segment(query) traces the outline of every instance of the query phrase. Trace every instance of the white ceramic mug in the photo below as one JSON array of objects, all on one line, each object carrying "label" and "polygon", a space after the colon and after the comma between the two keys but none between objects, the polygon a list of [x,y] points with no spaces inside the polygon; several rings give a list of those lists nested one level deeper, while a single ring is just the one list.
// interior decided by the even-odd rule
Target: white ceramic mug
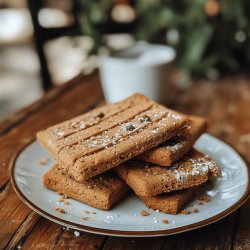
[{"label": "white ceramic mug", "polygon": [[139,92],[158,102],[166,104],[168,100],[168,76],[170,72],[170,68],[169,67],[171,63],[175,58],[175,52],[173,48],[162,45],[155,45],[142,42],[138,42],[132,47],[128,49],[111,56],[102,57],[100,61],[100,75],[102,86],[106,101],[110,103],[116,102],[129,96],[134,93]]}]

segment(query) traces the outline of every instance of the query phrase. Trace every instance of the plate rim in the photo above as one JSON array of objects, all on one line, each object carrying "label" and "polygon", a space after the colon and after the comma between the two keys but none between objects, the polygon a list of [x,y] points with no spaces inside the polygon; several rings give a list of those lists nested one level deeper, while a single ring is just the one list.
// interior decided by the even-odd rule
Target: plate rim
[{"label": "plate rim", "polygon": [[103,235],[111,236],[128,237],[151,237],[164,236],[176,234],[181,233],[206,226],[218,221],[224,218],[228,215],[232,213],[240,207],[247,201],[250,196],[250,174],[249,163],[245,159],[245,157],[234,148],[231,144],[227,143],[220,139],[208,133],[203,133],[205,134],[220,142],[221,142],[227,146],[237,154],[245,164],[247,167],[248,177],[248,181],[246,190],[240,199],[235,203],[231,206],[225,210],[209,218],[187,225],[176,228],[152,231],[127,231],[110,229],[98,228],[92,226],[88,226],[68,221],[68,220],[57,217],[45,211],[41,208],[37,206],[31,201],[27,198],[19,188],[14,177],[14,173],[17,160],[22,152],[37,140],[35,139],[26,144],[19,148],[15,155],[11,158],[9,166],[11,170],[10,180],[13,188],[18,197],[32,210],[39,214],[41,216],[60,225],[71,228],[76,230]]}]

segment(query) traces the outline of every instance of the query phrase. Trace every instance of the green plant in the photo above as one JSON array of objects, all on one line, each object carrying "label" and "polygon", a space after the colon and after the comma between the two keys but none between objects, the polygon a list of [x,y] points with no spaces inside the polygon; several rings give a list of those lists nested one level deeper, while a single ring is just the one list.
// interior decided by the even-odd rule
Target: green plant
[{"label": "green plant", "polygon": [[[239,71],[250,67],[250,0],[142,0],[135,0],[132,4],[136,14],[136,18],[132,32],[134,36],[137,40],[146,40],[152,42],[156,42],[167,43],[176,48],[178,65],[194,74],[206,74],[212,69],[221,70]],[[93,1],[83,0],[79,0],[82,11],[82,15],[80,21],[83,34],[88,35],[94,39],[94,47],[92,52],[96,53],[102,44],[102,37],[105,33],[112,20],[110,13],[113,6],[113,1],[109,0]]]}]

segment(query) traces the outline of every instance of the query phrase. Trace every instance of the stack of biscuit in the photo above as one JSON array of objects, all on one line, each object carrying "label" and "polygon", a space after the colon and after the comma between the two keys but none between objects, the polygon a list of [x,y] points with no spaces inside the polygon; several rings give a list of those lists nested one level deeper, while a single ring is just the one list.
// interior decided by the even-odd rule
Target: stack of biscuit
[{"label": "stack of biscuit", "polygon": [[47,149],[57,163],[43,176],[43,182],[45,186],[65,196],[78,200],[98,209],[109,210],[119,200],[125,197],[131,189],[150,208],[168,213],[176,214],[184,204],[188,202],[201,185],[207,182],[211,176],[219,176],[219,170],[215,163],[207,156],[192,148],[193,144],[206,129],[206,124],[204,119],[197,117],[190,117],[169,109],[154,102],[140,94],[135,94],[120,102],[103,106],[72,119],[53,126],[43,131],[37,133],[38,140],[43,147]]}]

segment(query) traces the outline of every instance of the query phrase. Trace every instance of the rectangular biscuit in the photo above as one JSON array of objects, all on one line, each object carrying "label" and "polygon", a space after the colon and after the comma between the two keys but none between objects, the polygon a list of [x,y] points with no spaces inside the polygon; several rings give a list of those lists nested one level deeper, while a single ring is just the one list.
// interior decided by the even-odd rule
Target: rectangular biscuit
[{"label": "rectangular biscuit", "polygon": [[137,157],[138,159],[163,166],[170,166],[174,163],[178,161],[183,156],[191,149],[195,142],[206,130],[207,125],[205,119],[200,117],[194,116],[189,116],[190,121],[190,125],[186,128],[180,136],[173,137],[165,142],[154,148],[145,152]]},{"label": "rectangular biscuit", "polygon": [[146,97],[140,94],[136,94],[118,103],[107,105],[92,111],[84,115],[59,124],[42,131],[37,134],[38,141],[49,151],[60,166],[62,166],[67,173],[78,181],[85,180],[101,173],[144,152],[177,135],[183,130],[183,128],[189,121],[187,117],[164,107],[152,101]]},{"label": "rectangular biscuit", "polygon": [[119,200],[123,198],[128,194],[129,188],[124,181],[120,179],[117,175],[109,171],[98,176],[92,178],[86,181],[79,182],[73,179],[63,172],[61,168],[57,165],[54,165],[43,177],[43,182],[44,186],[59,193],[66,197],[72,198],[87,204],[93,207],[104,210],[110,210],[113,205]]},{"label": "rectangular biscuit", "polygon": [[209,157],[199,152],[194,149],[192,149],[188,154],[183,157],[180,161],[176,163],[171,167],[168,168],[151,164],[136,160],[131,160],[127,162],[120,165],[114,169],[117,174],[131,187],[138,196],[153,196],[159,194],[176,190],[184,189],[199,185],[208,181],[210,176],[219,176],[220,172],[219,169],[213,160]]},{"label": "rectangular biscuit", "polygon": [[154,196],[147,196],[149,197],[144,196],[140,196],[140,199],[144,202],[147,207],[154,210],[158,210],[165,213],[172,214],[177,214],[180,209],[191,200],[198,188],[199,187],[191,187],[193,188],[183,189],[185,190],[174,191],[169,193],[165,193]]}]

